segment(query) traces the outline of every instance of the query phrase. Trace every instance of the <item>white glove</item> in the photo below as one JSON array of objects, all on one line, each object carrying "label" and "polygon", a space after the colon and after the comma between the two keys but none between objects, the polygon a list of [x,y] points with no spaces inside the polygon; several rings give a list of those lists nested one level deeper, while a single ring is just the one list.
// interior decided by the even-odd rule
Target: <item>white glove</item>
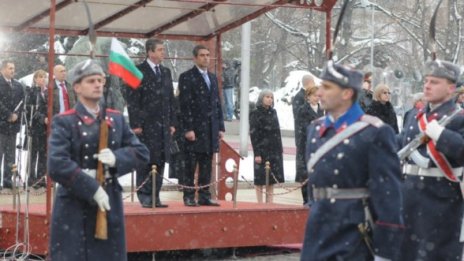
[{"label": "white glove", "polygon": [[108,148],[104,148],[106,149],[102,149],[97,156],[99,161],[106,165],[110,167],[114,167],[116,162],[116,158],[113,152]]},{"label": "white glove", "polygon": [[105,211],[105,210],[109,211],[110,210],[109,197],[104,189],[100,186],[94,195],[93,198],[95,200],[101,211]]},{"label": "white glove", "polygon": [[436,120],[433,120],[426,125],[425,134],[429,137],[436,142],[439,138],[441,134],[445,128],[442,126],[440,126]]},{"label": "white glove", "polygon": [[377,256],[374,256],[374,261],[391,261],[391,259],[389,259]]}]

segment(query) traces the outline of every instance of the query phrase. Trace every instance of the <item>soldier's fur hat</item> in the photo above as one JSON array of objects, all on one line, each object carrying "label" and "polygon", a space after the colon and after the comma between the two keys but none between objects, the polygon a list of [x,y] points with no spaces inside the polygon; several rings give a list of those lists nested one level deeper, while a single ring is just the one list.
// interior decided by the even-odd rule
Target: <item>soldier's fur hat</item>
[{"label": "soldier's fur hat", "polygon": [[351,88],[357,91],[361,90],[363,81],[363,73],[357,70],[351,69],[334,63],[330,60],[327,64],[320,76],[321,79],[325,80],[330,81],[338,85],[342,88]]},{"label": "soldier's fur hat", "polygon": [[431,76],[448,79],[449,80],[454,83],[457,83],[458,80],[460,75],[461,71],[459,66],[450,62],[438,60],[434,60],[436,61],[431,61],[426,63],[425,68],[425,76]]},{"label": "soldier's fur hat", "polygon": [[96,75],[104,75],[103,69],[99,63],[93,60],[89,59],[83,61],[78,63],[71,69],[69,73],[68,78],[71,84],[72,86],[83,78],[87,76]]}]

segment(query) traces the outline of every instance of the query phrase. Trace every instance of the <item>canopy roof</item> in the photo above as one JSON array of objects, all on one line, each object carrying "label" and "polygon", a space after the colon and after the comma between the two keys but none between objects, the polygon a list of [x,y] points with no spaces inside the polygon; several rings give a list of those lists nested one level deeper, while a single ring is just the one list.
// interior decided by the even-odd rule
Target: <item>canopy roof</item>
[{"label": "canopy roof", "polygon": [[[87,0],[95,28],[99,36],[131,37],[136,38],[147,38],[155,36],[168,39],[207,40],[257,17],[266,12],[279,7],[298,8],[308,8],[325,12],[331,11],[337,0]],[[0,0],[0,31],[7,32],[27,32],[48,34],[50,25],[50,9],[52,0]],[[55,33],[59,35],[87,35],[89,25],[82,0],[56,0],[55,23]],[[322,2],[321,6],[316,6],[315,2]]]}]

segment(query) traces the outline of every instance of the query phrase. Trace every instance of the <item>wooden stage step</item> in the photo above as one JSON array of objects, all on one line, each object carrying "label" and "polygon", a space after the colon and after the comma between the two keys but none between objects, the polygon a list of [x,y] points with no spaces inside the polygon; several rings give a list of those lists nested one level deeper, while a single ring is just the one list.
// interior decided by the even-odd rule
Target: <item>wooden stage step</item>
[{"label": "wooden stage step", "polygon": [[[125,202],[125,213],[127,246],[128,252],[153,252],[171,250],[188,250],[193,249],[261,246],[302,243],[307,216],[309,210],[301,206],[278,204],[260,204],[248,202],[238,202],[235,209],[231,201],[219,201],[220,207],[203,206],[199,207],[185,207],[182,202],[164,202],[169,204],[169,208],[153,209],[142,208],[139,203]],[[29,208],[30,245],[33,254],[46,255],[48,244],[48,221],[45,214],[45,204],[31,204]],[[0,249],[5,249],[15,244],[16,224],[16,213],[11,206],[0,206]],[[21,240],[23,234],[24,222],[21,223],[19,231]],[[20,220],[24,221],[24,209],[20,213]]]}]

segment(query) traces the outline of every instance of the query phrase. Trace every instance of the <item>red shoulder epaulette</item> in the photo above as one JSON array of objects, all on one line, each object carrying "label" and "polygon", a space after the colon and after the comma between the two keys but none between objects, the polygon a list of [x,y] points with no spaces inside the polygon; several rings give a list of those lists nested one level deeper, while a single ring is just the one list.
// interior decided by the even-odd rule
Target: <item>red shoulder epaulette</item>
[{"label": "red shoulder epaulette", "polygon": [[117,114],[121,114],[122,113],[118,110],[107,108],[107,110],[105,111],[115,113]]},{"label": "red shoulder epaulette", "polygon": [[365,114],[361,117],[361,121],[368,123],[378,128],[382,126],[385,123],[377,117],[370,115]]},{"label": "red shoulder epaulette", "polygon": [[69,115],[77,113],[76,112],[76,110],[74,109],[70,109],[68,110],[63,112],[58,115]]}]

